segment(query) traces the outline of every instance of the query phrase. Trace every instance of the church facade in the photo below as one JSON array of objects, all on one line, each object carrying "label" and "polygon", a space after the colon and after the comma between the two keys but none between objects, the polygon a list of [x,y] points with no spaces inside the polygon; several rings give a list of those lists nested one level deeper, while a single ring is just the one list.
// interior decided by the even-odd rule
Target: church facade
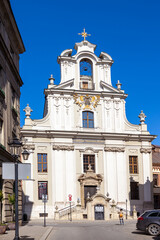
[{"label": "church facade", "polygon": [[137,212],[141,213],[145,210],[153,207],[152,178],[152,151],[151,142],[155,137],[148,132],[143,111],[139,115],[140,121],[140,125],[134,125],[128,122],[125,113],[125,100],[128,96],[121,88],[121,83],[118,81],[115,89],[112,85],[111,80],[111,67],[113,63],[111,56],[104,52],[101,52],[99,57],[94,54],[96,46],[86,40],[84,35],[84,40],[74,46],[77,54],[72,55],[72,49],[64,50],[58,58],[58,62],[61,70],[61,80],[59,85],[55,85],[53,76],[50,77],[50,83],[44,91],[45,95],[45,100],[44,115],[43,119],[33,120],[30,117],[32,111],[29,105],[24,109],[26,113],[25,123],[21,131],[22,136],[25,141],[25,147],[30,151],[29,162],[31,163],[32,177],[33,181],[24,182],[23,185],[25,209],[25,213],[31,218],[39,218],[43,210],[42,194],[48,195],[47,208],[47,213],[49,218],[58,219],[67,219],[69,212],[69,195],[72,195],[72,199],[71,206],[73,218],[78,219],[86,218],[91,220],[98,219],[109,219],[121,208],[130,216],[136,207]]}]

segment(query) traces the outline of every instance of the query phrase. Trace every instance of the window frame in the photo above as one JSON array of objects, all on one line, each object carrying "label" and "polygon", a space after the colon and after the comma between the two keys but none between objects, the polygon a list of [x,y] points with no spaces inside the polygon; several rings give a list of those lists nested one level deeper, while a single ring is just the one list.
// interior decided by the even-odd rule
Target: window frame
[{"label": "window frame", "polygon": [[[47,153],[37,153],[37,172],[40,173],[48,173],[48,166]],[[39,171],[39,164],[41,164],[41,167],[42,171]],[[39,162],[39,155],[41,155],[41,162]],[[44,155],[46,155],[46,162],[44,162]],[[44,164],[46,164],[46,171],[44,171]],[[43,155],[43,160],[42,158]]]},{"label": "window frame", "polygon": [[[86,173],[88,169],[89,164],[90,164],[94,173],[96,172],[96,159],[95,154],[89,154],[85,153],[87,154],[83,154],[83,172]],[[87,155],[88,161],[88,163],[85,163],[84,160],[86,159],[84,159]],[[94,157],[94,163],[90,162],[92,161],[91,158],[91,157]]]},{"label": "window frame", "polygon": [[[90,111],[83,111],[82,114],[82,127],[85,128],[92,128],[93,129],[95,124],[94,119],[94,112]],[[89,114],[89,113],[91,113],[92,118],[88,118],[90,117]],[[87,113],[87,117],[85,117],[85,113]],[[86,125],[88,126],[85,126]]]},{"label": "window frame", "polygon": [[[138,156],[129,156],[129,173],[132,174],[138,174]],[[136,160],[136,163],[133,161]]]}]

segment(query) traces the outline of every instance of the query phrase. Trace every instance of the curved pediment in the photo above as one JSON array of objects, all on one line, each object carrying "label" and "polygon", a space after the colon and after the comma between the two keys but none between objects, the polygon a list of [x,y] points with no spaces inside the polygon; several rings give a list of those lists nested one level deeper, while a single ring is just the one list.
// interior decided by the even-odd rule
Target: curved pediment
[{"label": "curved pediment", "polygon": [[65,57],[70,57],[72,53],[72,49],[66,49],[68,50],[64,50],[61,54],[60,56]]}]

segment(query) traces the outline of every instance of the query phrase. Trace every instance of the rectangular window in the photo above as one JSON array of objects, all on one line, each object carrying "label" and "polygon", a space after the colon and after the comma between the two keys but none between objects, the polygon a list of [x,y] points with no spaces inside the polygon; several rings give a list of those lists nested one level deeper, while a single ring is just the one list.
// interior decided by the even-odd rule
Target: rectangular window
[{"label": "rectangular window", "polygon": [[47,154],[44,154],[38,153],[38,172],[47,172]]},{"label": "rectangular window", "polygon": [[86,128],[94,128],[94,113],[93,112],[85,111],[82,113],[83,119],[83,127]]},{"label": "rectangular window", "polygon": [[155,186],[159,185],[157,184],[158,182],[158,174],[153,174],[153,185]]},{"label": "rectangular window", "polygon": [[88,82],[82,82],[82,88],[84,89],[88,89]]},{"label": "rectangular window", "polygon": [[84,172],[87,172],[89,165],[91,165],[91,169],[95,172],[95,155],[83,155],[83,164]]},{"label": "rectangular window", "polygon": [[130,182],[130,188],[131,196],[131,200],[139,200],[139,183],[137,182]]},{"label": "rectangular window", "polygon": [[131,174],[137,174],[138,172],[138,157],[136,156],[129,156],[129,169]]},{"label": "rectangular window", "polygon": [[42,200],[42,196],[43,194],[48,195],[48,182],[46,181],[40,182],[39,180],[38,185],[38,199],[41,200]]}]

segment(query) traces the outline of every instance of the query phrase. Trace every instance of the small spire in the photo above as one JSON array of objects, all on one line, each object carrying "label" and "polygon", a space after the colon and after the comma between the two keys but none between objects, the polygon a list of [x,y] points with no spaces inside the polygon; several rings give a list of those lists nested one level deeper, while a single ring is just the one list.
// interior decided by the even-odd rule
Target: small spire
[{"label": "small spire", "polygon": [[29,106],[29,104],[26,105],[28,106],[24,107],[26,108],[22,110],[26,112],[25,113],[26,118],[30,118],[31,114],[32,111],[33,113],[33,111]]},{"label": "small spire", "polygon": [[53,78],[53,74],[52,73],[49,79],[50,83],[50,85],[54,85],[54,82],[55,78]]},{"label": "small spire", "polygon": [[118,80],[116,85],[118,90],[121,90],[121,87],[122,85],[119,80]]},{"label": "small spire", "polygon": [[82,33],[78,33],[78,35],[82,35],[83,38],[84,36],[84,40],[85,42],[85,38],[88,36],[91,36],[91,34],[87,34],[87,32],[85,32],[85,28],[84,28]]},{"label": "small spire", "polygon": [[146,116],[143,112],[143,110],[141,110],[141,112],[138,117],[140,118],[141,125],[142,124],[144,124]]}]

